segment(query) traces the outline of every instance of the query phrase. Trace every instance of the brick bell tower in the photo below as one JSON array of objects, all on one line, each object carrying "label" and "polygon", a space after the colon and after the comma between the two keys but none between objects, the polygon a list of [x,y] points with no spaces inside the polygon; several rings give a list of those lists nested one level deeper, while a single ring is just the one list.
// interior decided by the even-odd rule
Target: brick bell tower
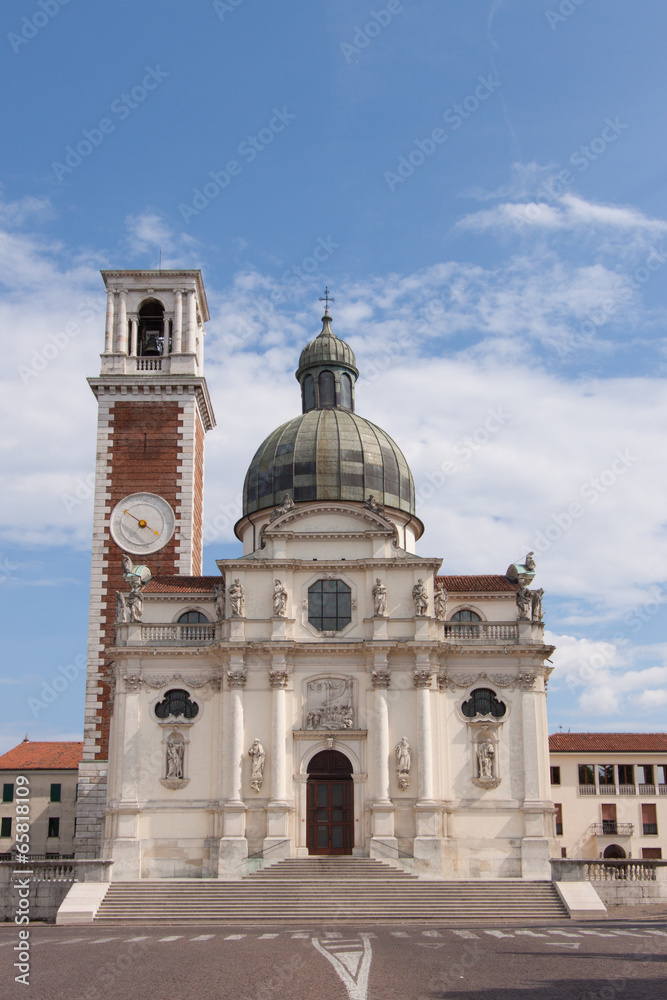
[{"label": "brick bell tower", "polygon": [[109,730],[112,692],[107,678],[108,649],[114,645],[116,592],[129,589],[122,575],[122,555],[128,553],[134,564],[147,564],[154,575],[202,575],[204,435],[216,424],[203,372],[204,322],[210,319],[200,270],[114,271],[101,271],[107,294],[105,341],[99,376],[88,380],[99,404],[96,461],[89,630],[83,759],[79,771],[76,842],[77,858],[99,857],[106,800]]}]

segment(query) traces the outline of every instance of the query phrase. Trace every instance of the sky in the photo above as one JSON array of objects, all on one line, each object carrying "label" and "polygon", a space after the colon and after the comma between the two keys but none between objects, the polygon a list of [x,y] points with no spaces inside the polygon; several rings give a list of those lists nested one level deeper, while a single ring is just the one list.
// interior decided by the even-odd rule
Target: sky
[{"label": "sky", "polygon": [[548,702],[550,730],[664,731],[667,695],[665,476],[665,387],[667,240],[665,95],[667,8],[661,0],[459,0],[280,0],[115,1],[16,0],[0,9],[1,60],[0,259],[1,412],[0,595],[5,655],[0,677],[0,753],[23,739],[78,739],[82,728],[97,404],[84,379],[98,373],[104,334],[103,268],[201,267],[211,312],[206,341],[206,372],[218,426],[207,436],[204,573],[240,551],[233,534],[245,470],[269,431],[301,410],[295,371],[300,349],[319,331],[324,287],[332,289],[333,329],[353,346],[358,362],[357,411],[390,432],[410,462],[425,530],[418,552],[443,558],[443,573],[498,573],[534,550],[549,642],[556,646]]}]

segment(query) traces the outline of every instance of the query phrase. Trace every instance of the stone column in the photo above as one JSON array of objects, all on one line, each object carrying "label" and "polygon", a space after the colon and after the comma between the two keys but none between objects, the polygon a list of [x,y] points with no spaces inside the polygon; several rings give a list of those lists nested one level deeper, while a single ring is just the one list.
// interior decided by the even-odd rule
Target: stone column
[{"label": "stone column", "polygon": [[[139,799],[139,777],[146,765],[142,758],[140,743],[140,701],[142,690],[141,675],[135,674],[118,679],[117,702],[114,717],[115,741],[116,745],[111,773],[111,793],[118,807],[107,816],[110,830],[109,856],[124,878],[139,878],[141,874],[141,843],[138,835]],[[156,778],[162,777],[162,772],[158,770],[161,764],[161,746],[160,757],[149,762],[149,766],[156,772]]]},{"label": "stone column", "polygon": [[428,654],[418,654],[414,678],[417,697],[418,731],[418,799],[416,805],[416,815],[417,835],[414,840],[415,871],[425,877],[442,878],[443,874],[441,823],[438,807],[434,799],[433,754],[433,740],[431,720],[431,697],[432,669],[430,665]]},{"label": "stone column", "polygon": [[113,353],[114,327],[114,291],[111,289],[107,289],[106,319],[105,328],[105,341],[104,354],[109,354]]},{"label": "stone column", "polygon": [[172,343],[172,354],[180,354],[182,350],[182,325],[183,314],[182,293],[182,289],[174,289],[174,317]]},{"label": "stone column", "polygon": [[375,798],[372,808],[372,836],[370,844],[370,856],[384,860],[394,860],[398,858],[398,843],[394,833],[394,806],[390,798],[389,745],[389,727],[388,694],[391,676],[385,653],[374,655],[375,666],[371,675],[371,680],[374,690],[375,762]]},{"label": "stone column", "polygon": [[241,878],[246,872],[246,860],[248,852],[247,841],[245,837],[245,816],[246,808],[243,797],[244,725],[244,715],[243,692],[247,678],[242,655],[233,654],[227,675],[230,698],[229,719],[229,765],[227,786],[228,797],[224,805],[224,816],[223,835],[219,847],[219,861],[218,874],[227,878],[232,877]]},{"label": "stone column", "polygon": [[524,817],[524,829],[521,844],[521,873],[524,878],[540,879],[549,878],[550,866],[550,840],[552,819],[550,795],[548,745],[548,731],[546,715],[546,697],[544,677],[534,669],[520,671],[521,722],[524,752],[523,757],[524,799],[522,809]]},{"label": "stone column", "polygon": [[272,691],[272,720],[270,769],[271,785],[271,798],[267,807],[267,835],[262,844],[266,862],[273,862],[292,855],[292,845],[288,837],[288,821],[290,809],[287,790],[287,748],[286,701],[289,676],[284,654],[274,654],[272,667],[269,673],[269,681]]},{"label": "stone column", "polygon": [[137,357],[138,341],[138,322],[137,318],[133,318],[130,322],[130,357]]},{"label": "stone column", "polygon": [[127,291],[123,288],[119,294],[118,324],[117,329],[117,346],[116,353],[121,354],[127,354],[128,342],[127,315]]},{"label": "stone column", "polygon": [[185,353],[194,354],[196,349],[197,320],[196,313],[195,290],[187,290],[187,317],[186,334]]}]

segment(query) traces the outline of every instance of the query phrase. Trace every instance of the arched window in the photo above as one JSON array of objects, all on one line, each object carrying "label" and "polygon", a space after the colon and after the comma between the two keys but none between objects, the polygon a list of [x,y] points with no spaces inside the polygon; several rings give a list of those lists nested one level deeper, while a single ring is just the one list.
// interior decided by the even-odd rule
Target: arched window
[{"label": "arched window", "polygon": [[198,715],[199,707],[197,703],[191,701],[189,694],[186,690],[180,689],[173,689],[166,692],[164,699],[155,706],[155,714],[160,719],[166,719],[172,716],[176,717],[182,716],[186,719],[193,719]]},{"label": "arched window", "polygon": [[304,378],[303,385],[303,411],[307,412],[315,408],[315,403],[314,380],[312,375],[308,375]]},{"label": "arched window", "polygon": [[352,409],[352,382],[350,376],[344,372],[341,376],[340,385],[340,406],[350,410]]},{"label": "arched window", "polygon": [[456,622],[479,622],[483,619],[478,614],[470,610],[464,609],[456,612],[451,616],[451,621]]},{"label": "arched window", "polygon": [[330,371],[323,371],[319,377],[319,403],[320,407],[331,407],[335,406],[335,382],[333,373]]},{"label": "arched window", "polygon": [[498,700],[494,692],[491,689],[481,688],[474,690],[471,694],[469,699],[462,704],[461,709],[463,715],[467,718],[473,718],[479,715],[490,715],[496,718],[501,718],[505,716],[506,712],[506,707],[504,703]]},{"label": "arched window", "polygon": [[351,620],[351,588],[341,580],[318,580],[308,589],[308,622],[320,631],[339,631],[348,625]]},{"label": "arched window", "polygon": [[603,854],[603,858],[614,859],[625,859],[627,856],[625,850],[620,845],[612,844],[606,847]]},{"label": "arched window", "polygon": [[164,308],[157,300],[148,300],[140,309],[138,315],[138,327],[137,352],[139,356],[159,356],[165,354],[164,317]]},{"label": "arched window", "polygon": [[201,612],[195,610],[184,612],[178,619],[178,624],[208,623],[208,618]]}]

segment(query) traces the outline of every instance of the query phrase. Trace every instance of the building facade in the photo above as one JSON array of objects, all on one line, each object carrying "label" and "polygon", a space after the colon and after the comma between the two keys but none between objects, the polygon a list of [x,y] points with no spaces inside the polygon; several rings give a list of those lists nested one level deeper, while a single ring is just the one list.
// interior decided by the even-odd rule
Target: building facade
[{"label": "building facade", "polygon": [[406,862],[428,877],[547,877],[554,844],[546,713],[549,646],[544,643],[540,591],[529,589],[536,570],[531,554],[501,575],[441,576],[441,559],[415,553],[424,528],[416,513],[412,475],[404,455],[387,433],[356,412],[356,362],[351,348],[334,334],[327,309],[318,335],[303,349],[297,368],[302,413],[267,435],[251,462],[245,479],[243,515],[235,527],[243,555],[218,562],[219,575],[201,577],[203,436],[214,423],[203,372],[204,290],[198,272],[104,272],[110,299],[101,377],[90,380],[100,406],[86,731],[79,791],[79,854],[113,859],[113,878],[241,875],[254,863],[315,854],[351,854]]},{"label": "building facade", "polygon": [[555,733],[550,736],[551,786],[555,807],[555,830],[560,856],[576,859],[618,858],[659,859],[667,857],[667,733]]},{"label": "building facade", "polygon": [[32,742],[26,737],[23,742],[0,757],[0,784],[2,788],[2,801],[0,805],[0,856],[11,857],[16,853],[17,837],[25,843],[26,837],[21,838],[17,823],[28,823],[28,855],[33,858],[68,858],[74,857],[75,820],[78,768],[81,760],[83,744],[79,742]]}]

